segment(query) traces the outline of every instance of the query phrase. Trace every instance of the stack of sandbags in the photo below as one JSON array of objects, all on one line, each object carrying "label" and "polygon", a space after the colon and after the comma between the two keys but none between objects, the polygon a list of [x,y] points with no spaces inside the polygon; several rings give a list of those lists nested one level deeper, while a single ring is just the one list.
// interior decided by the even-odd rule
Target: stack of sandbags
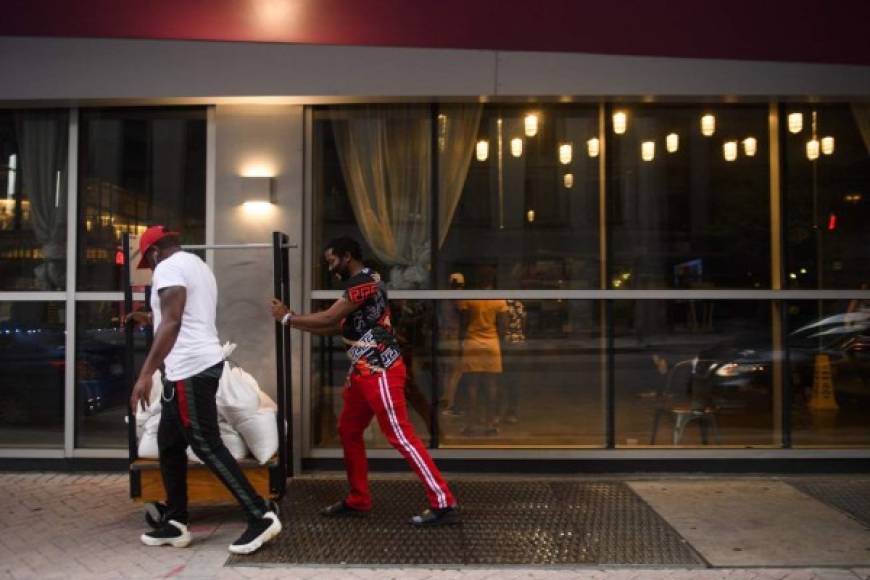
[{"label": "stack of sandbags", "polygon": [[278,451],[278,437],[276,415],[277,407],[268,395],[262,392],[256,380],[248,373],[238,367],[232,367],[226,362],[217,393],[218,414],[239,433],[250,451],[260,464],[264,464]]}]

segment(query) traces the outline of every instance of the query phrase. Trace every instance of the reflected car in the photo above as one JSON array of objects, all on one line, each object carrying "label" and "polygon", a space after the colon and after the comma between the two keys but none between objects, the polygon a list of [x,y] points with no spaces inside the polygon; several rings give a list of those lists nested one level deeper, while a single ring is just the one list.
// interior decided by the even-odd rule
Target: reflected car
[{"label": "reflected car", "polygon": [[[786,341],[786,357],[782,371],[790,373],[793,396],[809,400],[816,370],[816,354],[826,354],[830,362],[832,383],[838,405],[867,404],[870,400],[870,313],[850,313],[821,318],[790,333]],[[692,383],[693,399],[705,399],[720,411],[767,408],[772,404],[772,371],[775,358],[769,340],[761,341],[756,338],[738,338],[699,352],[693,364]]]},{"label": "reflected car", "polygon": [[[34,423],[60,423],[63,419],[65,391],[65,331],[61,328],[22,328],[9,323],[0,325],[0,424],[15,425]],[[125,404],[127,389],[124,373],[124,338],[122,329],[111,329],[85,331],[79,337],[76,365],[77,397],[82,414],[87,416],[109,408]]]}]

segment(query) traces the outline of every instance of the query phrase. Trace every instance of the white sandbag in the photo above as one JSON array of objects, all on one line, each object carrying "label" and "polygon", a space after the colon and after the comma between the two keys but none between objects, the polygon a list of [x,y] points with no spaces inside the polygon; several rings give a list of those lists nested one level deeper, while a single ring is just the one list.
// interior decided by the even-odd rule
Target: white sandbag
[{"label": "white sandbag", "polygon": [[[157,439],[157,434],[156,429],[152,432],[145,431],[140,439],[137,452],[139,458],[150,459],[159,459],[159,451]],[[159,415],[157,417],[159,421]]]},{"label": "white sandbag", "polygon": [[259,387],[251,375],[238,368],[231,368],[229,364],[225,362],[216,397],[216,402],[219,414],[229,423],[235,426],[246,416],[256,412],[260,405],[259,392]]},{"label": "white sandbag", "polygon": [[228,341],[221,346],[224,359],[228,359],[236,349],[237,345],[236,343],[232,343]]},{"label": "white sandbag", "polygon": [[277,452],[279,444],[276,417],[276,411],[268,409],[262,409],[257,412],[248,416],[235,426],[252,454],[260,464],[264,464]]},{"label": "white sandbag", "polygon": [[[241,435],[230,425],[224,422],[219,422],[220,436],[222,441],[229,451],[232,456],[236,459],[241,459],[248,456],[248,449]],[[192,461],[203,463],[193,451],[191,447],[187,447],[187,452],[188,458]]]},{"label": "white sandbag", "polygon": [[258,391],[259,401],[259,406],[258,411],[269,410],[277,413],[277,405],[264,391],[260,390]]}]

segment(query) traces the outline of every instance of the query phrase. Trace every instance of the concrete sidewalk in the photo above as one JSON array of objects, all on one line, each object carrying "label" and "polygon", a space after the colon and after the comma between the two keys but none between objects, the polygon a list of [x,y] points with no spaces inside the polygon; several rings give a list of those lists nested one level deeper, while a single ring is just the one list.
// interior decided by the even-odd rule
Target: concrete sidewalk
[{"label": "concrete sidewalk", "polygon": [[[767,580],[870,579],[870,531],[866,522],[798,489],[789,478],[715,477],[621,478],[680,534],[710,565],[708,569],[565,567],[455,567],[371,568],[330,566],[226,567],[228,545],[245,526],[233,506],[192,509],[194,543],[189,549],[147,548],[137,540],[144,529],[141,506],[129,499],[127,474],[9,472],[0,475],[0,578],[31,579],[68,578],[204,578],[380,579],[390,578],[429,579],[621,579],[763,579]],[[870,478],[812,478],[818,489],[857,480],[870,483]]]}]

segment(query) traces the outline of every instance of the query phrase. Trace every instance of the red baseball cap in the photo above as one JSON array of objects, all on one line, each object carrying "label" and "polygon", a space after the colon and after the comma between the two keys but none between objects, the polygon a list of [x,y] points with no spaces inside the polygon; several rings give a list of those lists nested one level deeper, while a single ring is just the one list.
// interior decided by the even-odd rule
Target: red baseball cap
[{"label": "red baseball cap", "polygon": [[141,236],[139,241],[140,259],[137,269],[146,269],[154,267],[146,259],[146,254],[153,244],[168,236],[178,236],[180,233],[168,230],[165,226],[159,225],[155,225],[147,228]]}]

